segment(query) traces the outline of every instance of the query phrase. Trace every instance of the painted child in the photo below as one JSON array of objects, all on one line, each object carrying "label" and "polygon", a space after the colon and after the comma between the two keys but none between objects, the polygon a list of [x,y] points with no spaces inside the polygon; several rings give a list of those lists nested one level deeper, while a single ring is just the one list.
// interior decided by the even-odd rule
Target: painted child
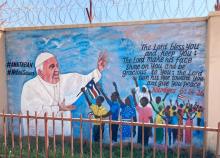
[{"label": "painted child", "polygon": [[[89,98],[86,93],[85,90],[85,88],[82,88],[81,90],[83,93],[85,97],[90,109],[91,109],[96,119],[97,118],[101,118],[99,117],[105,118],[111,115],[111,112],[106,109],[102,104],[104,101],[104,97],[100,96],[99,95],[96,99],[96,104],[92,104],[92,103],[89,99]],[[102,137],[103,139],[104,129],[104,125],[106,124],[102,123],[101,124],[99,123],[94,123],[93,128],[93,138],[95,142],[99,142],[100,140],[100,128],[102,128]]]},{"label": "painted child", "polygon": [[[162,128],[156,128],[156,140],[157,144],[162,144],[163,143],[164,135],[164,129]],[[162,106],[159,106],[159,111],[156,116],[155,121],[156,124],[164,124],[164,121],[163,116],[164,118],[163,113],[164,113],[163,108]]]},{"label": "painted child", "polygon": [[[120,105],[118,101],[118,97],[119,95],[116,91],[111,94],[111,99],[109,99],[107,95],[106,95],[101,87],[99,88],[101,89],[99,89],[102,94],[106,100],[109,106],[110,106],[110,110],[112,114],[112,120],[114,121],[118,121],[119,113],[120,109]],[[111,131],[112,129],[112,139],[113,143],[116,142],[117,142],[117,137],[118,129],[119,125],[117,124],[112,124]]]},{"label": "painted child", "polygon": [[[136,112],[135,108],[131,105],[130,96],[126,97],[125,102],[122,101],[119,93],[117,87],[116,83],[114,82],[113,84],[117,93],[119,94],[118,97],[118,101],[120,105],[121,110],[120,114],[122,121],[124,121],[131,122],[133,118],[133,121],[136,121]],[[122,137],[123,141],[130,141],[131,135],[131,131],[132,127],[129,125],[124,125],[126,124],[122,125]]]},{"label": "painted child", "polygon": [[[193,120],[196,115],[195,113],[193,117],[193,112],[191,108],[189,108],[188,111],[185,125],[188,126],[192,126],[193,124]],[[191,130],[190,128],[186,128],[185,131],[185,142],[186,144],[190,144],[191,142],[192,136],[191,133],[192,135]]]},{"label": "painted child", "polygon": [[[136,92],[134,88],[132,91],[132,95],[134,100],[135,106],[136,104],[136,109],[139,115],[139,119],[138,122],[145,123],[153,123],[152,113],[152,109],[147,97],[142,97],[140,100],[140,105],[138,105],[135,94],[136,94]],[[148,127],[144,127],[144,145],[147,146],[148,146],[149,137],[151,136],[152,132],[152,128]],[[137,142],[141,144],[142,144],[142,139],[143,135],[142,130],[142,126],[138,126],[138,137]]]}]

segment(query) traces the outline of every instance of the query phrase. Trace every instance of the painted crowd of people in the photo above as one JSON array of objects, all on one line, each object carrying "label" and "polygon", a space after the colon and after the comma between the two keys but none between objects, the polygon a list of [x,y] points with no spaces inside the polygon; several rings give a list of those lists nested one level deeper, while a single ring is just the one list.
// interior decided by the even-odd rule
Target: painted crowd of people
[{"label": "painted crowd of people", "polygon": [[[178,98],[174,101],[170,99],[167,104],[166,98],[170,94],[166,93],[162,99],[160,96],[153,98],[151,90],[146,87],[145,85],[140,88],[140,87],[136,78],[133,78],[136,87],[132,89],[130,94],[122,101],[118,88],[117,84],[113,81],[114,91],[109,98],[101,87],[100,85],[96,85],[101,94],[96,99],[94,105],[91,101],[84,87],[81,89],[93,114],[95,118],[106,118],[110,117],[114,122],[119,120],[128,122],[135,121],[133,122],[150,123],[162,124],[183,125],[193,125],[194,118],[196,118],[197,126],[202,126],[203,108],[196,101],[193,105],[188,99],[187,102],[182,99],[178,99]],[[135,137],[137,129],[137,143],[141,144],[144,139],[144,145],[148,146],[149,142],[149,138],[152,137],[152,128],[144,126],[144,130],[140,125],[136,130],[136,127],[125,124],[122,124],[121,128],[122,132],[122,140],[125,142],[129,142],[131,137]],[[169,145],[175,144],[177,140],[178,136],[178,128],[168,128],[168,133],[166,134],[166,129],[159,127],[155,129],[156,131],[156,144],[162,144],[166,141],[166,136],[168,134]],[[180,128],[179,135],[179,140],[187,144],[191,143],[192,137],[192,133],[190,127],[184,130]],[[102,128],[102,136],[105,130],[105,126],[104,123],[94,123],[93,128],[93,140],[97,142],[100,140],[100,128]],[[118,142],[118,138],[119,124],[112,124],[111,129],[112,135],[112,139],[113,143]],[[103,104],[105,99],[111,110],[108,110]],[[142,135],[144,138],[142,139]]]}]

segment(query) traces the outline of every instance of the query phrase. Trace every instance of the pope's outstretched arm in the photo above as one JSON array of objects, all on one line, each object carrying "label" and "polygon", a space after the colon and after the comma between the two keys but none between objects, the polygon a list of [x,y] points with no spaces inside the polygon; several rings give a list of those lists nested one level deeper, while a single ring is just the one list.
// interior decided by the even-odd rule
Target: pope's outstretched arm
[{"label": "pope's outstretched arm", "polygon": [[86,75],[81,74],[77,73],[73,73],[65,74],[61,75],[61,79],[65,92],[64,91],[66,98],[66,102],[70,104],[71,103],[73,103],[82,95],[81,88],[84,87],[93,79],[96,84],[101,78],[101,73],[104,69],[107,63],[107,57],[106,53],[103,53],[99,55],[97,63],[97,68],[88,74]]}]

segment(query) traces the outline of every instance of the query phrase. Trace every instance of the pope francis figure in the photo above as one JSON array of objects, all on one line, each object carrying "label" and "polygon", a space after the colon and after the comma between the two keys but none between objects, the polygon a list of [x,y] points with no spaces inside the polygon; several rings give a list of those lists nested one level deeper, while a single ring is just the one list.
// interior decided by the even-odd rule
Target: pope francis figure
[{"label": "pope francis figure", "polygon": [[[42,52],[36,59],[35,64],[37,75],[35,78],[31,79],[24,84],[21,96],[21,110],[24,115],[29,110],[30,115],[34,115],[36,110],[38,116],[43,116],[46,111],[50,117],[54,113],[56,117],[60,117],[62,112],[64,117],[71,118],[71,110],[75,109],[75,106],[71,105],[73,103],[77,100],[80,95],[78,95],[83,87],[93,78],[96,83],[101,79],[101,73],[105,67],[107,58],[106,53],[101,54],[98,59],[97,68],[90,73],[86,75],[75,73],[60,74],[59,70],[59,66],[55,56],[53,54],[46,52]],[[70,121],[64,121],[64,136],[71,136],[71,125]],[[35,131],[36,127],[34,119],[30,119],[29,124],[29,132],[30,136],[35,136],[36,132]],[[39,136],[44,136],[44,120],[38,120],[38,126],[37,131]],[[55,121],[55,134],[60,136],[62,131],[61,126],[61,121]],[[48,135],[51,136],[53,135],[53,125],[51,119],[48,123]],[[27,136],[27,120],[23,119],[24,136]]]}]

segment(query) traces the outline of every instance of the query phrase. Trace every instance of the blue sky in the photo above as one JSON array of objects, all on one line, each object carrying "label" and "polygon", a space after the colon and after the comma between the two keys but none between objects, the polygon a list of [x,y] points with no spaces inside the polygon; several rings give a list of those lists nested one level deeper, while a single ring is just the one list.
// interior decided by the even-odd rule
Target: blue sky
[{"label": "blue sky", "polygon": [[[102,22],[113,22],[146,20],[159,19],[173,18],[192,17],[196,17],[207,16],[209,12],[214,10],[214,4],[216,0],[93,0],[93,12],[94,18],[93,23]],[[86,13],[85,7],[89,7],[89,0],[7,0],[7,4],[2,12],[2,19],[6,20],[5,25],[10,27],[19,26],[30,26],[71,24],[78,24],[89,23]],[[0,2],[5,2],[5,0],[0,0]]]}]

